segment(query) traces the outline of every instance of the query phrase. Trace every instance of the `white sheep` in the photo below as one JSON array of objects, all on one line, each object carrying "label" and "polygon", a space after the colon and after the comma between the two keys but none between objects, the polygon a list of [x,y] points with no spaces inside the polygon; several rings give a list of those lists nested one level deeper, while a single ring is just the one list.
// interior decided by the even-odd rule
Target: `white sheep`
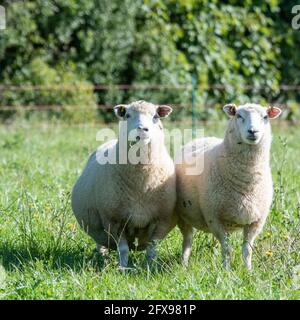
[{"label": "white sheep", "polygon": [[[176,219],[174,213],[176,193],[175,166],[165,147],[163,127],[160,118],[167,117],[173,108],[163,105],[159,106],[143,101],[137,101],[127,105],[119,105],[114,108],[115,113],[120,120],[120,131],[127,134],[129,138],[123,136],[117,140],[109,141],[92,154],[82,174],[74,187],[72,194],[72,205],[73,211],[82,228],[96,241],[98,249],[102,247],[117,249],[119,253],[119,263],[121,268],[127,268],[129,248],[140,250],[146,249],[149,263],[155,258],[155,242],[164,238],[171,229],[176,226]],[[109,153],[117,155],[117,164],[100,164],[103,159],[103,155]],[[128,164],[124,164],[124,154],[120,157],[120,145],[125,143],[125,157]],[[147,156],[142,161],[141,155]]]},{"label": "white sheep", "polygon": [[[187,265],[191,251],[193,227],[212,233],[221,242],[223,266],[228,269],[230,265],[230,257],[229,234],[236,229],[243,229],[244,240],[242,248],[243,258],[247,268],[252,269],[252,252],[254,240],[263,227],[272,202],[273,188],[269,159],[271,140],[271,128],[268,120],[277,117],[281,112],[280,108],[273,107],[265,108],[256,104],[247,104],[237,107],[233,104],[225,105],[223,109],[231,118],[228,125],[224,140],[216,138],[204,138],[193,141],[182,148],[186,153],[183,163],[176,165],[177,187],[177,198],[176,211],[180,218],[179,226],[183,235],[183,263]],[[186,171],[190,158],[195,156],[201,157],[204,162],[202,173],[196,175],[187,175]]]}]

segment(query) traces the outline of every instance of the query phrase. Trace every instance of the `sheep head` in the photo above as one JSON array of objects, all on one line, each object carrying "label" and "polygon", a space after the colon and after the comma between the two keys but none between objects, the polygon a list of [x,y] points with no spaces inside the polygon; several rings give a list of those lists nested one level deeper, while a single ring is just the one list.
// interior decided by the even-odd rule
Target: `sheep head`
[{"label": "sheep head", "polygon": [[130,141],[139,141],[144,144],[148,144],[154,139],[163,134],[162,131],[163,128],[160,119],[168,116],[172,111],[172,107],[165,105],[157,105],[144,101],[138,101],[125,105],[118,105],[114,107],[114,111],[117,117],[124,122],[127,122],[122,124],[127,126],[127,136]]},{"label": "sheep head", "polygon": [[264,136],[270,132],[270,128],[269,119],[273,119],[279,116],[281,112],[280,108],[274,107],[270,107],[266,108],[261,106],[262,105],[248,103],[237,107],[236,105],[232,104],[225,105],[223,109],[226,114],[231,117],[232,121],[233,130],[238,138],[244,143],[251,145],[258,145],[262,141]]}]

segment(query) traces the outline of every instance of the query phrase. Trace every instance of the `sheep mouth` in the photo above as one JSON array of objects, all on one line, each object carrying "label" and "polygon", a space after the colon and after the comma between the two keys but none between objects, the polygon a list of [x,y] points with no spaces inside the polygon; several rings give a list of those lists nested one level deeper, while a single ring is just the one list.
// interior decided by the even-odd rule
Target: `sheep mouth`
[{"label": "sheep mouth", "polygon": [[252,135],[251,135],[247,137],[248,140],[253,141],[257,141],[259,137]]},{"label": "sheep mouth", "polygon": [[247,140],[248,144],[252,145],[256,145],[259,144],[260,140],[259,136],[258,136],[251,135],[247,137]]},{"label": "sheep mouth", "polygon": [[135,140],[129,141],[129,146],[132,147],[137,144],[139,143],[143,144],[141,145],[148,144],[149,142],[149,137],[145,136],[146,137],[142,136],[139,135],[135,137]]},{"label": "sheep mouth", "polygon": [[135,137],[137,143],[138,142],[143,142],[148,141],[150,137],[149,136],[148,134],[142,132],[140,133]]}]

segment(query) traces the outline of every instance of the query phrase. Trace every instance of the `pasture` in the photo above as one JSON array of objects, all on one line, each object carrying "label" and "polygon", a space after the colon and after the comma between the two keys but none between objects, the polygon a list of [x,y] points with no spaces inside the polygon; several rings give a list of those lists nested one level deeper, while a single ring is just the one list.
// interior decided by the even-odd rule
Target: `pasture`
[{"label": "pasture", "polygon": [[[70,192],[75,181],[85,165],[89,153],[97,147],[96,133],[104,124],[75,126],[21,123],[0,127],[0,181],[0,299],[300,299],[300,162],[300,128],[278,121],[274,121],[272,153],[271,161],[275,191],[273,206],[263,232],[257,239],[253,259],[254,270],[250,273],[244,269],[241,253],[241,235],[237,234],[232,237],[232,243],[234,248],[232,269],[228,272],[221,269],[221,255],[219,243],[211,235],[198,232],[195,236],[190,264],[187,270],[180,264],[181,246],[181,236],[178,228],[174,229],[158,247],[159,258],[154,268],[150,270],[144,264],[144,252],[130,252],[131,271],[125,274],[117,270],[116,252],[111,252],[107,259],[103,260],[96,251],[94,242],[79,228],[70,208]],[[224,122],[210,122],[204,126],[206,136],[213,135],[222,137],[226,124],[224,116]],[[189,127],[190,123],[172,122],[168,119],[164,123],[166,128],[179,127]]]}]

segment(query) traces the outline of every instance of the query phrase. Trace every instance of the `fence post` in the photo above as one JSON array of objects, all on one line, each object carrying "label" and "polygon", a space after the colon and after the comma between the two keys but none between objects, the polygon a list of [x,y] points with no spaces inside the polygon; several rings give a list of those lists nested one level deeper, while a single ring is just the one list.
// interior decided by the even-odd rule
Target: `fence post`
[{"label": "fence post", "polygon": [[194,140],[196,137],[196,108],[197,90],[197,84],[196,75],[194,74],[192,74],[192,136]]}]

